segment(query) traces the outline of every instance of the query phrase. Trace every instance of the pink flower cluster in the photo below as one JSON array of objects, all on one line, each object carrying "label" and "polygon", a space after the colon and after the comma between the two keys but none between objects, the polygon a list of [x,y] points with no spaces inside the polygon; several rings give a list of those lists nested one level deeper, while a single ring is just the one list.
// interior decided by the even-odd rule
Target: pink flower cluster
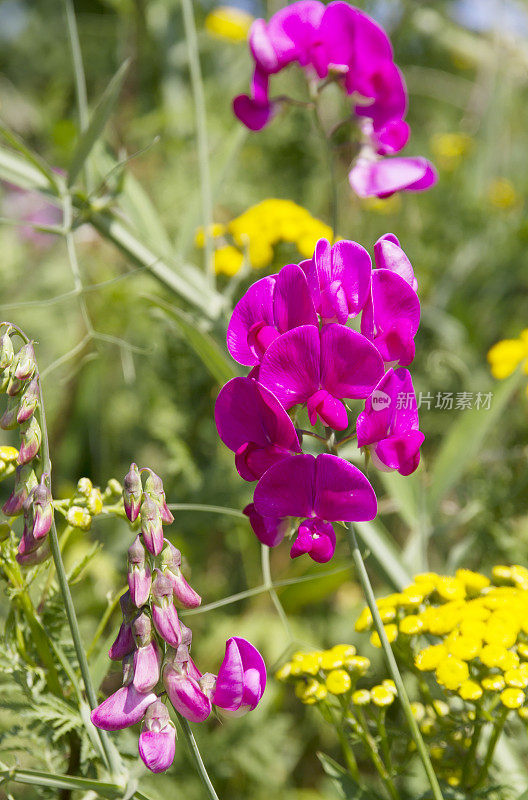
[{"label": "pink flower cluster", "polygon": [[[225,655],[217,675],[200,672],[191,656],[192,631],[179,620],[176,607],[192,608],[200,605],[201,599],[181,574],[181,552],[164,538],[162,526],[174,520],[167,506],[161,478],[148,468],[140,470],[133,463],[124,481],[124,507],[131,524],[139,519],[141,530],[128,551],[128,591],[121,597],[122,624],[109,652],[110,659],[123,662],[123,685],[92,711],[92,722],[98,727],[112,732],[142,722],[138,751],[146,766],[153,772],[165,771],[174,760],[176,731],[163,698],[167,696],[175,710],[189,721],[202,722],[208,718],[214,705],[226,715],[239,716],[256,707],[265,689],[266,669],[261,655],[251,643],[239,637],[232,637],[227,641]],[[142,473],[147,474],[143,484]]]},{"label": "pink flower cluster", "polygon": [[250,95],[239,95],[233,101],[234,114],[251,130],[260,130],[270,122],[280,103],[269,98],[269,78],[295,62],[304,69],[311,81],[336,80],[353,102],[353,109],[361,134],[361,149],[349,175],[350,185],[359,196],[387,196],[397,191],[418,191],[430,188],[437,180],[436,172],[428,160],[422,157],[390,157],[404,149],[411,131],[405,121],[408,99],[404,79],[394,61],[392,47],[386,34],[371,18],[357,8],[339,0],[325,5],[317,0],[299,0],[278,11],[267,21],[257,18],[249,31],[249,46],[255,65]]},{"label": "pink flower cluster", "polygon": [[[375,270],[365,249],[353,241],[341,241],[332,246],[325,239],[318,241],[312,259],[283,267],[278,274],[264,278],[251,285],[235,307],[227,331],[227,348],[235,360],[252,369],[247,377],[235,377],[222,388],[216,401],[215,420],[221,441],[235,453],[235,466],[244,480],[257,482],[252,503],[244,510],[258,539],[267,546],[277,546],[287,533],[297,534],[291,548],[291,558],[307,553],[317,562],[326,562],[333,556],[336,540],[333,522],[373,520],[378,510],[375,492],[363,472],[337,454],[340,443],[334,435],[349,428],[349,410],[344,399],[366,401],[356,420],[357,445],[367,451],[378,468],[407,475],[417,468],[423,435],[419,430],[417,405],[410,373],[405,367],[413,361],[420,316],[417,282],[411,265],[394,234],[385,234],[374,246]],[[307,424],[326,431],[326,438],[317,433],[312,441],[326,441],[328,452],[316,455],[302,452],[303,434],[315,434],[295,426],[307,416]],[[346,324],[361,314],[359,333]]]}]

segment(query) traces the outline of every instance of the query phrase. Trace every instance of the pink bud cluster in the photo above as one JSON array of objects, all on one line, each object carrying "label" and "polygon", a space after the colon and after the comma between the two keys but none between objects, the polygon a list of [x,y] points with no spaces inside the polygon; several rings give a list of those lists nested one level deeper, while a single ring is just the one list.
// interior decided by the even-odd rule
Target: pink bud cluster
[{"label": "pink bud cluster", "polygon": [[182,557],[180,551],[164,538],[162,525],[174,521],[167,504],[161,478],[148,468],[140,469],[133,463],[124,481],[123,499],[126,515],[131,523],[139,522],[140,530],[128,551],[128,589],[121,598],[122,624],[109,652],[110,659],[123,662],[123,685],[92,712],[92,723],[105,730],[118,730],[142,722],[138,746],[140,757],[152,772],[165,771],[172,763],[175,752],[176,729],[171,719],[165,700],[169,700],[175,710],[191,722],[202,722],[210,716],[214,704],[225,714],[238,716],[256,707],[263,693],[266,682],[266,670],[262,657],[255,647],[244,639],[233,637],[227,641],[225,656],[217,675],[200,672],[191,656],[192,631],[179,620],[177,608],[196,608],[202,600],[182,574]]},{"label": "pink bud cluster", "polygon": [[6,328],[0,338],[0,392],[7,394],[7,405],[0,419],[0,427],[4,430],[19,429],[20,439],[14,489],[1,510],[7,516],[17,516],[23,513],[24,529],[16,558],[20,564],[30,566],[39,563],[47,558],[50,552],[47,538],[53,521],[53,508],[48,474],[43,473],[39,481],[35,473],[36,463],[41,445],[42,435],[40,426],[35,415],[40,403],[40,385],[33,343],[28,341],[15,353],[12,336],[18,335],[11,325],[4,323],[0,328]]}]

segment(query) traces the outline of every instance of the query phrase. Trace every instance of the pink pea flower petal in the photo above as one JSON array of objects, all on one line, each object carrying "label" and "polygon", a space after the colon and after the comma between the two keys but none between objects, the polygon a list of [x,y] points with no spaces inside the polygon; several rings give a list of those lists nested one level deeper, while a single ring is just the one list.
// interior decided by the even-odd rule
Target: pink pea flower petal
[{"label": "pink pea flower petal", "polygon": [[368,296],[371,272],[371,260],[366,250],[357,243],[350,241],[339,241],[332,247],[327,240],[322,239],[317,242],[313,258],[301,264],[306,273],[308,282],[316,310],[321,315],[323,322],[332,322],[345,323],[349,316],[356,316],[362,309]]},{"label": "pink pea flower petal", "polygon": [[176,730],[172,723],[166,730],[160,731],[143,730],[140,734],[138,742],[138,748],[139,754],[146,767],[151,771],[155,773],[165,772],[173,762],[175,754]]},{"label": "pink pea flower petal", "polygon": [[321,385],[334,396],[340,398],[364,398],[368,396],[383,374],[383,364],[376,349],[363,335],[337,324],[331,324],[323,327],[320,334],[321,344]]},{"label": "pink pea flower petal", "polygon": [[254,503],[250,503],[244,508],[243,512],[249,519],[250,524],[259,541],[269,547],[276,547],[283,539],[285,534],[289,527],[289,523],[287,519],[271,517],[264,517],[256,511]]},{"label": "pink pea flower petal", "polygon": [[226,652],[217,677],[215,690],[212,700],[213,704],[222,708],[224,712],[232,716],[240,716],[255,708],[260,700],[264,691],[267,677],[264,661],[258,650],[248,641],[239,637],[232,637],[226,643]]},{"label": "pink pea flower petal", "polygon": [[202,689],[196,679],[177,670],[168,663],[163,670],[163,679],[165,688],[172,704],[179,713],[191,722],[203,722],[210,714],[212,709],[211,700]]},{"label": "pink pea flower petal", "polygon": [[251,331],[264,328],[274,329],[273,300],[273,290],[276,278],[274,275],[260,279],[251,286],[236,305],[230,320],[227,331],[227,348],[231,355],[237,362],[246,366],[254,366],[259,364],[264,350],[256,339],[251,346],[248,342],[248,337]]},{"label": "pink pea flower petal", "polygon": [[398,191],[420,191],[428,189],[436,183],[437,175],[435,170],[428,160],[422,157],[396,157],[374,160],[359,157],[349,174],[349,181],[352,188],[360,197],[386,197]]},{"label": "pink pea flower petal", "polygon": [[418,288],[418,284],[410,261],[401,247],[398,238],[393,234],[389,233],[380,237],[374,245],[374,252],[376,267],[380,269],[387,269],[400,275],[411,287],[416,292]]},{"label": "pink pea flower petal", "polygon": [[416,293],[401,275],[387,269],[378,269],[373,272],[371,286],[371,295],[362,314],[361,325],[362,334],[372,341],[378,349],[384,361],[388,363],[394,362],[406,367],[414,358],[414,337],[418,329],[420,318],[420,304]]},{"label": "pink pea flower petal", "polygon": [[161,656],[159,648],[155,641],[151,641],[148,645],[135,649],[133,657],[133,667],[134,671],[132,683],[138,692],[143,693],[148,693],[155,687],[159,680],[161,661]]},{"label": "pink pea flower petal", "polygon": [[336,537],[334,529],[332,525],[319,519],[309,519],[301,523],[299,527],[297,537],[291,548],[290,553],[292,559],[304,554],[309,554],[312,559],[319,563],[326,563],[333,557],[336,544]]},{"label": "pink pea flower petal", "polygon": [[109,731],[120,730],[135,724],[141,720],[150,704],[156,700],[156,696],[152,691],[144,694],[137,691],[133,684],[125,685],[111,695],[91,713],[91,720],[96,727]]}]

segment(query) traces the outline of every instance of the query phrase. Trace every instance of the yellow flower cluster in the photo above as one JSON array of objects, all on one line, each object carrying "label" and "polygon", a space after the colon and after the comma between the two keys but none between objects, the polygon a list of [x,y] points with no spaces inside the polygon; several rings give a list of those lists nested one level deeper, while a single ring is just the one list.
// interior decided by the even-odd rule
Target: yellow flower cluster
[{"label": "yellow flower cluster", "polygon": [[18,455],[18,450],[12,446],[4,445],[0,447],[0,479],[2,480],[8,477],[16,470]]},{"label": "yellow flower cluster", "polygon": [[[274,257],[274,247],[283,242],[294,245],[302,258],[311,258],[317,241],[321,238],[332,240],[332,229],[305,209],[290,200],[269,198],[251,207],[227,224],[214,223],[211,232],[215,248],[215,269],[217,273],[233,276],[242,268],[246,255],[250,266],[255,269],[263,269],[270,266]],[[203,248],[205,241],[204,228],[199,228],[196,233],[195,242],[198,247]]]},{"label": "yellow flower cluster", "polygon": [[[498,694],[501,704],[508,709],[520,709],[522,719],[528,714],[527,690],[528,686],[528,569],[518,565],[509,567],[500,565],[493,568],[491,580],[482,574],[464,569],[458,570],[455,577],[439,575],[432,572],[415,576],[414,583],[402,591],[379,599],[377,603],[389,641],[395,642],[413,658],[417,672],[433,672],[437,683],[449,692],[455,693],[463,700],[474,703],[493,693]],[[372,616],[366,607],[356,623],[356,630],[365,631],[372,628]],[[376,632],[370,637],[373,646],[381,646]]]},{"label": "yellow flower cluster", "polygon": [[110,479],[103,493],[99,487],[94,486],[89,478],[81,478],[78,482],[73,496],[63,500],[54,501],[55,509],[64,516],[68,525],[85,531],[90,529],[93,518],[103,514],[114,513],[118,514],[124,513],[121,501],[122,487],[116,479]]},{"label": "yellow flower cluster", "polygon": [[463,133],[453,132],[448,133],[435,134],[430,141],[431,149],[435,157],[435,161],[440,167],[446,171],[454,171],[460,164],[463,158],[471,148],[473,141],[469,135]]},{"label": "yellow flower cluster", "polygon": [[300,651],[293,654],[291,660],[283,665],[276,673],[276,678],[281,681],[293,681],[295,685],[295,694],[304,704],[311,705],[324,700],[330,695],[335,696],[346,695],[348,700],[355,706],[372,705],[382,707],[391,705],[397,693],[393,680],[386,680],[370,689],[356,688],[358,680],[366,674],[370,667],[370,662],[368,658],[357,655],[354,645],[339,644],[328,650]]},{"label": "yellow flower cluster", "polygon": [[501,177],[495,179],[489,184],[488,191],[488,199],[491,205],[498,209],[505,210],[518,206],[521,202],[521,198],[512,182],[508,178]]},{"label": "yellow flower cluster", "polygon": [[239,8],[230,6],[218,6],[211,11],[206,17],[204,25],[207,32],[216,37],[235,42],[240,42],[246,40],[252,23],[254,19],[252,15]]},{"label": "yellow flower cluster", "polygon": [[528,374],[528,329],[524,329],[517,339],[508,339],[502,340],[492,346],[488,353],[488,359],[493,377],[500,380],[507,378],[522,364],[524,373]]}]

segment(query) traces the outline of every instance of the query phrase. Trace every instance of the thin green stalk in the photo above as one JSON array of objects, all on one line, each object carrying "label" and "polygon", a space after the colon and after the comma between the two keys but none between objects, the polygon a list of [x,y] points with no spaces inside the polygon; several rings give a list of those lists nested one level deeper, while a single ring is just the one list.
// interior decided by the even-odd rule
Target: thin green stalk
[{"label": "thin green stalk", "polygon": [[71,196],[67,190],[62,197],[63,205],[63,215],[64,233],[71,272],[73,277],[75,293],[78,297],[81,313],[87,333],[92,338],[94,334],[94,329],[88,311],[84,294],[84,289],[77,257],[72,228],[72,221],[73,217]]},{"label": "thin green stalk", "polygon": [[[5,786],[11,782],[55,789],[70,789],[74,791],[95,792],[102,797],[112,800],[120,800],[123,796],[123,787],[117,784],[109,783],[92,779],[32,770],[14,768],[8,769],[0,769],[0,786]],[[133,800],[150,800],[148,796],[139,790],[128,796]]]},{"label": "thin green stalk", "polygon": [[384,763],[379,754],[376,743],[369,731],[367,721],[362,710],[358,707],[356,710],[357,720],[352,716],[349,718],[349,722],[362,741],[367,752],[389,795],[392,800],[400,800],[399,794],[393,781]]},{"label": "thin green stalk", "polygon": [[314,118],[316,127],[323,140],[327,164],[330,189],[331,224],[334,241],[338,233],[338,194],[337,179],[334,158],[331,141],[322,121],[318,97],[316,92],[313,97]]},{"label": "thin green stalk", "polygon": [[392,776],[393,772],[393,768],[389,742],[385,722],[386,711],[385,708],[381,708],[379,714],[376,718],[376,722],[380,738],[382,754],[387,768],[388,773]]},{"label": "thin green stalk", "polygon": [[178,720],[190,751],[201,780],[206,790],[210,800],[219,800],[208,774],[203,761],[198,747],[188,721],[178,713]]},{"label": "thin green stalk", "polygon": [[[73,2],[73,0],[64,0],[65,9],[70,47],[74,74],[75,86],[80,128],[81,132],[85,131],[89,123],[89,115],[86,82],[82,56]],[[87,189],[89,193],[93,184],[93,178],[91,170],[87,162],[85,169],[86,173]]]},{"label": "thin green stalk", "polygon": [[467,752],[464,762],[461,779],[461,784],[463,788],[471,784],[471,775],[483,726],[483,721],[479,716],[475,722],[475,723],[470,746]]},{"label": "thin green stalk", "polygon": [[385,631],[379,612],[372,587],[363,561],[352,522],[347,527],[347,536],[352,556],[365,597],[368,606],[372,615],[375,627],[378,633],[389,671],[396,686],[401,705],[408,725],[431,788],[434,800],[443,800],[443,796],[426,747],[413,714],[407,693]]},{"label": "thin green stalk", "polygon": [[98,625],[92,640],[86,652],[87,659],[89,659],[95,647],[105,628],[108,621],[123,595],[127,591],[127,587],[125,587],[113,597],[108,604]]},{"label": "thin green stalk", "polygon": [[265,545],[261,545],[261,561],[263,580],[263,586],[267,589],[289,639],[293,641],[293,634],[285,611],[281,603],[272,581],[270,559],[270,549]]},{"label": "thin green stalk", "polygon": [[345,711],[343,709],[340,719],[336,719],[336,714],[333,707],[326,701],[324,704],[331,718],[338,738],[340,743],[344,758],[351,776],[359,783],[361,783],[361,778],[355,755],[348,739],[344,731],[343,722]]},{"label": "thin green stalk", "polygon": [[182,0],[182,7],[191,81],[195,111],[195,120],[197,135],[203,223],[204,229],[204,248],[206,269],[211,286],[215,285],[214,259],[212,230],[213,218],[213,209],[208,146],[206,108],[197,37],[192,0]]},{"label": "thin green stalk", "polygon": [[488,773],[498,741],[501,735],[510,709],[504,708],[496,721],[489,740],[483,764],[472,787],[473,789],[477,788],[483,784],[488,774]]},{"label": "thin green stalk", "polygon": [[223,514],[247,520],[247,517],[242,511],[228,507],[200,504],[175,503],[171,504],[167,504],[170,510],[183,511],[195,511],[207,513]]},{"label": "thin green stalk", "polygon": [[[52,517],[52,523],[49,535],[50,545],[58,582],[63,599],[69,626],[89,704],[92,710],[97,706],[96,694],[92,683],[87,660],[80,633],[78,622],[62,557],[54,517]],[[41,454],[43,472],[48,474],[50,483],[52,467],[49,450],[49,442],[41,383],[39,379],[40,395],[39,413],[42,435]],[[96,729],[107,760],[107,764],[113,775],[119,775],[121,771],[121,764],[117,751],[111,745],[106,732]]]}]

